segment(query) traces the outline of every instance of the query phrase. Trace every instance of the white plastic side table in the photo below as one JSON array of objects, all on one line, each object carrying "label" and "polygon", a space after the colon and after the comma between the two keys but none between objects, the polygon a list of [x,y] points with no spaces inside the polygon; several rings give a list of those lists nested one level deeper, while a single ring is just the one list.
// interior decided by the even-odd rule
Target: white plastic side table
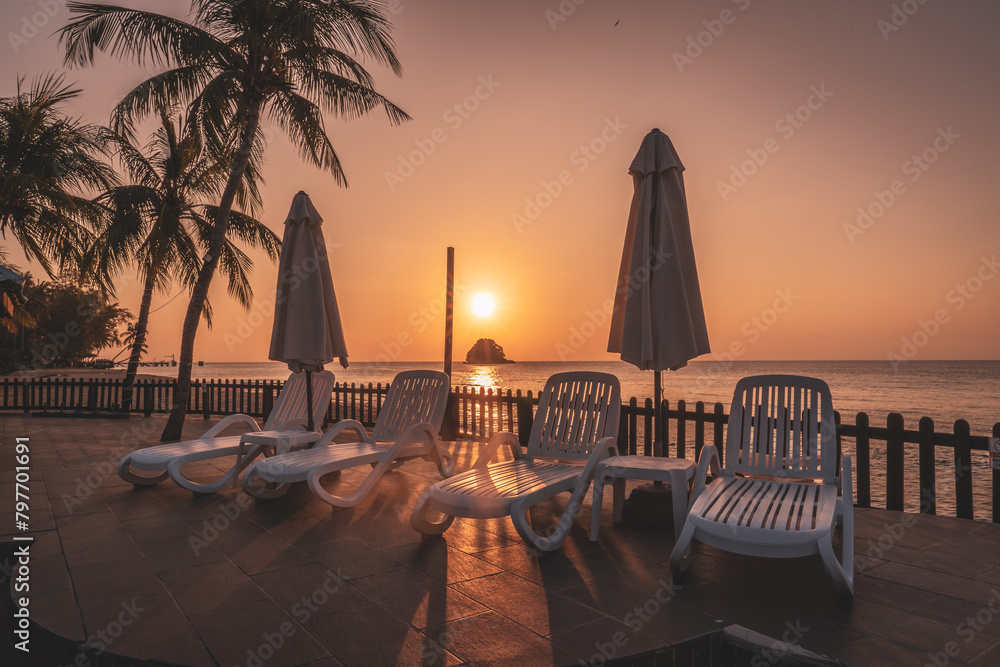
[{"label": "white plastic side table", "polygon": [[241,439],[237,455],[236,468],[237,473],[232,484],[236,485],[245,453],[246,444],[262,445],[274,448],[276,455],[290,452],[292,448],[312,445],[321,438],[321,434],[314,431],[300,430],[274,430],[270,431],[262,431],[244,434]]},{"label": "white plastic side table", "polygon": [[604,460],[597,464],[593,481],[591,541],[596,541],[598,536],[603,498],[603,486],[613,480],[613,519],[616,524],[621,522],[624,508],[625,480],[630,479],[670,482],[672,493],[675,540],[680,533],[686,518],[688,506],[688,481],[694,478],[696,467],[694,462],[683,459],[646,456],[615,456]]}]

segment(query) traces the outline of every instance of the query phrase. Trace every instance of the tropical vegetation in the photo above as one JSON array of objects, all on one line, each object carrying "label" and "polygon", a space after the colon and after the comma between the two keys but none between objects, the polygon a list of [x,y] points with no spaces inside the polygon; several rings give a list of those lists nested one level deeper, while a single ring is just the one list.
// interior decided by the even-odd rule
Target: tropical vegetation
[{"label": "tropical vegetation", "polygon": [[264,152],[265,121],[274,122],[297,147],[303,160],[330,173],[339,184],[347,185],[343,169],[325,128],[324,113],[350,120],[381,108],[393,124],[409,119],[405,112],[376,91],[373,79],[360,60],[369,59],[401,74],[384,7],[364,0],[194,0],[190,23],[155,13],[108,5],[68,2],[72,20],[61,32],[68,64],[92,65],[98,51],[145,66],[153,66],[164,70],[137,85],[114,107],[111,127],[118,135],[129,135],[140,121],[159,109],[186,105],[189,123],[204,139],[206,149],[230,167],[215,213],[207,253],[198,271],[183,324],[175,406],[160,439],[178,439],[188,405],[195,338],[212,279],[220,262],[232,219],[232,208],[249,166]]}]

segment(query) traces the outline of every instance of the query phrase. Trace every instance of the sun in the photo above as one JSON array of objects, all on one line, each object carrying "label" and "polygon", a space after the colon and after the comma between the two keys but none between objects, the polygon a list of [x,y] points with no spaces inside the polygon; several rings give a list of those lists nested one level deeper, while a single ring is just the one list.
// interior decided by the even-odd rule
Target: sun
[{"label": "sun", "polygon": [[493,314],[496,306],[496,300],[492,294],[482,292],[474,295],[472,299],[472,312],[478,317],[483,318],[488,317]]}]

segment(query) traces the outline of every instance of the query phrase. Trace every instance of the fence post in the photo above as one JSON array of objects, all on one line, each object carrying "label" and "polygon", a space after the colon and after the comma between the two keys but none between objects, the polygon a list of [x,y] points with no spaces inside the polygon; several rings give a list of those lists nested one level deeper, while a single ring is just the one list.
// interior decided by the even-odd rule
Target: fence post
[{"label": "fence post", "polygon": [[144,416],[148,417],[152,415],[154,403],[154,389],[150,381],[145,381],[142,386],[144,407]]},{"label": "fence post", "polygon": [[856,506],[871,508],[870,442],[869,429],[869,418],[866,413],[862,412],[856,415],[857,434],[855,438],[855,448],[856,460],[853,465],[856,479]]},{"label": "fence post", "polygon": [[686,459],[686,401],[680,399],[677,403],[678,418],[677,423],[676,435],[677,441],[676,446],[677,458],[682,459]]},{"label": "fence post", "polygon": [[955,448],[955,481],[957,518],[974,519],[970,426],[966,420],[956,420],[954,427],[954,432],[956,437]]},{"label": "fence post", "polygon": [[[1000,469],[992,469],[992,494],[993,498],[992,519],[993,523],[1000,523]],[[996,438],[1000,438],[1000,422],[994,424],[992,431],[992,436]]]},{"label": "fence post", "polygon": [[[714,434],[713,441],[719,454],[721,460],[724,455],[724,429],[726,422],[725,408],[721,402],[716,402],[714,410]],[[700,458],[700,451],[696,453]]]},{"label": "fence post", "polygon": [[30,412],[31,402],[31,396],[32,392],[29,386],[28,379],[24,378],[22,382],[23,400],[23,412],[26,414]]},{"label": "fence post", "polygon": [[919,420],[919,474],[920,496],[920,513],[931,514],[936,514],[935,464],[934,423],[931,418],[924,417]]},{"label": "fence post", "polygon": [[533,421],[532,398],[532,394],[530,389],[525,397],[522,397],[518,389],[517,396],[517,430],[519,442],[525,450],[528,446]]},{"label": "fence post", "polygon": [[904,420],[902,415],[898,413],[890,413],[887,418],[886,471],[886,510],[904,511]]},{"label": "fence post", "polygon": [[88,394],[87,399],[87,411],[96,412],[98,407],[98,389],[96,385],[95,380],[92,378],[87,380],[87,390]]}]

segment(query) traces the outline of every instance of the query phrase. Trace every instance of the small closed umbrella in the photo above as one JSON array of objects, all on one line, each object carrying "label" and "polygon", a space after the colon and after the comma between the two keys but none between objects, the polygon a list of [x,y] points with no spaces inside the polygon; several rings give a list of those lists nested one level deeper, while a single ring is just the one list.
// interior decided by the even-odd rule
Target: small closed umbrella
[{"label": "small closed umbrella", "polygon": [[307,372],[308,430],[314,430],[312,402],[311,372],[323,370],[323,365],[338,357],[343,368],[348,366],[347,353],[322,226],[322,219],[305,192],[301,190],[294,198],[285,223],[279,267],[269,359],[285,362],[293,372]]},{"label": "small closed umbrella", "polygon": [[645,136],[629,170],[634,186],[614,304],[608,351],[620,353],[621,358],[643,370],[655,370],[656,429],[660,431],[662,394],[660,371],[681,369],[689,360],[710,351],[698,279],[682,174],[684,168],[670,139],[658,129],[654,129]]}]

